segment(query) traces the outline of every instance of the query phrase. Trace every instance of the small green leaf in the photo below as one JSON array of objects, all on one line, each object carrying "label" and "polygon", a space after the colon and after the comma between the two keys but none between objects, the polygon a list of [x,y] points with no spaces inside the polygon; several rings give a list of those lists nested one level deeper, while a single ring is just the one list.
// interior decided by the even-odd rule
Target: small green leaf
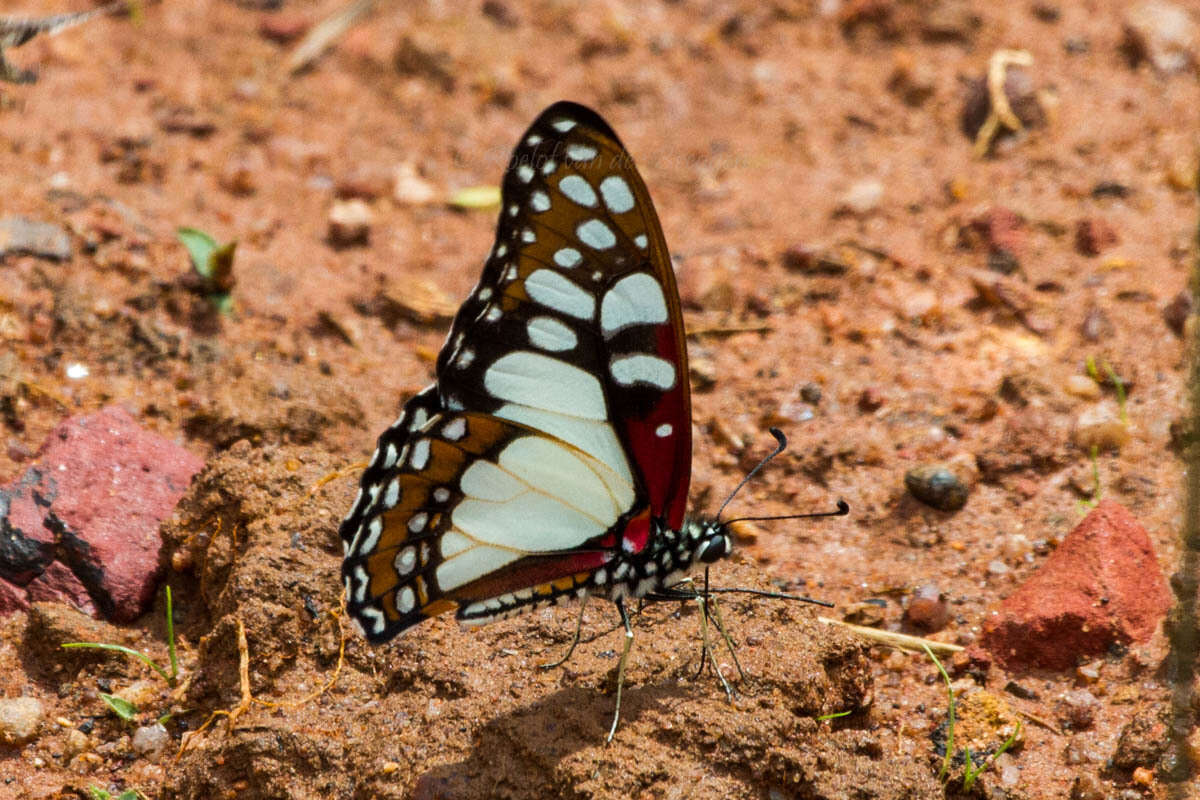
[{"label": "small green leaf", "polygon": [[108,791],[90,784],[87,789],[93,800],[111,800],[112,796]]},{"label": "small green leaf", "polygon": [[501,201],[501,192],[499,186],[476,186],[461,189],[454,192],[450,197],[448,202],[450,206],[467,209],[484,209],[497,206]]},{"label": "small green leaf", "polygon": [[143,800],[144,796],[139,791],[132,789],[127,789],[118,796],[117,800]]},{"label": "small green leaf", "polygon": [[194,269],[204,280],[209,280],[211,275],[210,262],[213,255],[219,248],[218,243],[208,234],[197,229],[186,227],[182,227],[177,230],[177,236],[188,252]]},{"label": "small green leaf", "polygon": [[847,711],[837,712],[819,716],[815,719],[821,721],[847,716],[853,712],[848,710]]},{"label": "small green leaf", "polygon": [[127,721],[131,721],[136,717],[138,710],[134,704],[118,696],[104,693],[100,693],[100,697],[118,716]]}]

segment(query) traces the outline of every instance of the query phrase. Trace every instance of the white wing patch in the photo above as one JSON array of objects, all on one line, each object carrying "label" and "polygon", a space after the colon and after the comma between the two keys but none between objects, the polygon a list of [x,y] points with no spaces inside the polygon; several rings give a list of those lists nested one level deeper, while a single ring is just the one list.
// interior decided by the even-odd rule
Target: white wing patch
[{"label": "white wing patch", "polygon": [[606,338],[627,327],[636,325],[665,323],[668,319],[667,307],[661,287],[656,279],[648,273],[635,273],[619,280],[604,296],[601,306],[601,327]]},{"label": "white wing patch", "polygon": [[537,269],[525,279],[525,290],[534,301],[542,305],[580,319],[590,320],[595,314],[595,300],[594,296],[557,272],[547,269]]},{"label": "white wing patch", "polygon": [[563,361],[542,354],[526,351],[518,351],[501,356],[487,370],[484,376],[484,387],[495,398],[530,407],[587,419],[602,420],[607,419],[607,409],[600,381],[588,372]]},{"label": "white wing patch", "polygon": [[577,336],[571,328],[555,318],[544,316],[539,316],[529,320],[526,324],[527,333],[531,343],[544,350],[551,351],[564,351],[574,349],[578,343]]},{"label": "white wing patch", "polygon": [[675,369],[670,362],[657,356],[638,354],[615,357],[610,364],[610,371],[614,379],[621,385],[629,386],[640,383],[650,385],[665,391],[671,389],[675,383]]},{"label": "white wing patch", "polygon": [[460,484],[464,497],[451,514],[452,529],[441,538],[441,551],[444,561],[435,570],[441,591],[450,591],[531,553],[569,549],[606,532],[633,500],[633,484],[603,463],[561,442],[542,436],[524,436],[513,441],[498,455],[498,463],[478,461],[463,474]]}]

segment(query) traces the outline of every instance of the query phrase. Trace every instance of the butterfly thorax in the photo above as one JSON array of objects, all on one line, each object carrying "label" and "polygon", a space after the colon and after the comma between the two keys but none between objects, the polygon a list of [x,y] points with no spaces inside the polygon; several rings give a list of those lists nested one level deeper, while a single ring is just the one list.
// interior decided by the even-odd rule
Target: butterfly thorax
[{"label": "butterfly thorax", "polygon": [[651,593],[661,591],[681,582],[692,567],[698,564],[710,564],[728,555],[732,549],[732,542],[726,525],[718,520],[699,518],[685,520],[677,532],[658,520],[652,522],[653,534],[647,547],[638,552],[620,552],[592,576],[593,588],[588,589],[588,594],[603,595],[614,601],[626,598],[640,599]]}]

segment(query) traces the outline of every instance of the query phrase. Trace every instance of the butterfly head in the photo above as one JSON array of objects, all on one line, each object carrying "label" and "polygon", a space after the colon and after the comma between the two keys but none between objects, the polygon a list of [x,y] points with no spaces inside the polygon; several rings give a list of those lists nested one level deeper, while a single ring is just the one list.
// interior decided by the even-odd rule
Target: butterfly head
[{"label": "butterfly head", "polygon": [[686,533],[692,544],[692,563],[712,564],[732,553],[732,540],[728,526],[724,522],[714,519],[692,520],[685,525]]}]

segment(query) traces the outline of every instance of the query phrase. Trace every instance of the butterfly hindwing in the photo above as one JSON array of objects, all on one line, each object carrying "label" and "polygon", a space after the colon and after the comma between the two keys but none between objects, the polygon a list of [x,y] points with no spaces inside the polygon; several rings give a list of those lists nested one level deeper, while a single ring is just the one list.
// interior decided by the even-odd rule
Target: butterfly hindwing
[{"label": "butterfly hindwing", "polygon": [[350,543],[344,567],[349,610],[373,640],[384,640],[428,617],[458,608],[460,618],[491,617],[499,610],[554,599],[579,583],[560,580],[593,568],[603,562],[603,551],[585,545],[598,540],[620,523],[633,500],[633,486],[602,463],[566,443],[496,416],[466,412],[435,413],[417,431],[394,426],[379,440],[382,456],[368,489],[358,536]]}]

